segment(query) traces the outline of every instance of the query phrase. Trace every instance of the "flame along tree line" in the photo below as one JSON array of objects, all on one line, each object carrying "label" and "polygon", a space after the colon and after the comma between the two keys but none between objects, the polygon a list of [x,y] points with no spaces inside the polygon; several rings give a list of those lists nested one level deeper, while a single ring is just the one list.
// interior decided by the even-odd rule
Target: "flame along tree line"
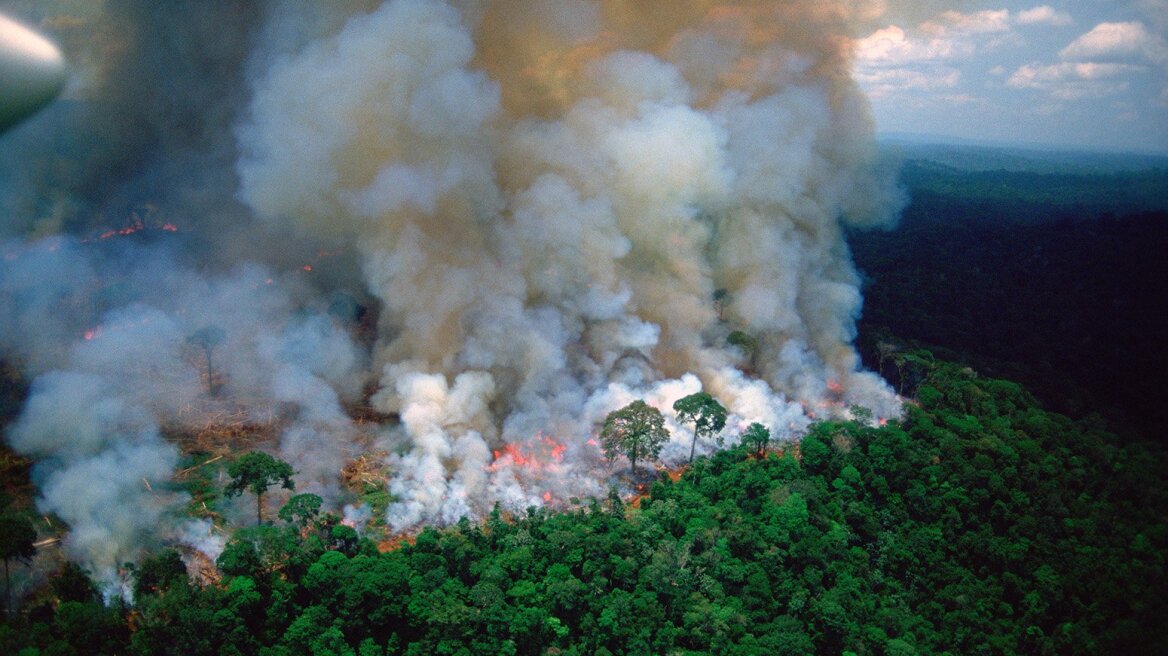
[{"label": "flame along tree line", "polygon": [[[607,415],[600,435],[603,452],[610,461],[622,454],[629,458],[631,472],[635,477],[637,459],[656,458],[669,436],[661,412],[640,399]],[[246,489],[254,493],[257,499],[257,522],[262,524],[262,495],[272,485],[280,481],[285,489],[292,489],[290,466],[263,453],[248,453],[232,464],[227,473],[233,478],[226,490],[227,496],[236,496]],[[697,441],[717,434],[724,428],[727,414],[725,408],[708,393],[700,392],[679,399],[672,405],[682,422],[695,424],[688,462],[693,463]],[[190,335],[186,342],[203,350],[207,372],[207,392],[213,396],[218,390],[213,362],[213,350],[225,341],[226,335],[220,326],[208,325]],[[758,342],[742,331],[733,331],[728,342],[742,350],[750,358],[751,366]]]},{"label": "flame along tree line", "polygon": [[[637,460],[647,458],[656,458],[669,436],[662,413],[642,400],[638,400],[608,414],[600,434],[602,450],[610,462],[620,455],[625,455],[630,461],[630,469],[635,477]],[[295,488],[292,479],[294,471],[289,464],[266,453],[257,451],[244,454],[228,466],[227,473],[230,479],[225,489],[226,497],[235,497],[247,490],[256,496],[257,524],[263,525],[263,496],[271,486],[278,484],[289,491]],[[673,406],[681,421],[694,424],[694,435],[691,445],[689,461],[693,461],[697,441],[718,434],[725,426],[727,412],[719,402],[707,393],[700,392],[678,399]],[[751,444],[759,454],[769,441],[769,430],[757,423],[751,425],[743,435],[744,442]]]},{"label": "flame along tree line", "polygon": [[[656,457],[669,437],[662,413],[642,400],[638,400],[608,414],[600,434],[602,450],[610,461],[623,454],[630,460],[632,475],[636,475],[636,464],[639,459]],[[244,454],[228,466],[227,473],[230,479],[225,489],[226,497],[235,497],[247,490],[256,496],[257,524],[263,524],[263,495],[275,484],[289,490],[295,489],[292,477],[295,472],[289,464],[266,453],[257,451]],[[727,415],[725,408],[708,393],[699,392],[679,399],[673,406],[681,421],[694,424],[694,435],[691,445],[689,461],[693,460],[698,439],[705,439],[717,434],[724,428]],[[752,444],[760,454],[769,440],[769,431],[758,424],[752,424],[743,439]]]}]

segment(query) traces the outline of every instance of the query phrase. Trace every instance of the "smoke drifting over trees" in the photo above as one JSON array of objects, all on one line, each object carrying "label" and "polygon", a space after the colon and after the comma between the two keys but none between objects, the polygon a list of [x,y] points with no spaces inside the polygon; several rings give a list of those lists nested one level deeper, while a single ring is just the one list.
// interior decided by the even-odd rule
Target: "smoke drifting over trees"
[{"label": "smoke drifting over trees", "polygon": [[[705,390],[727,408],[730,443],[755,421],[778,439],[797,437],[815,416],[845,413],[855,403],[885,417],[899,414],[899,401],[877,376],[861,370],[851,342],[862,299],[841,229],[891,222],[902,202],[889,176],[877,170],[865,100],[850,79],[849,38],[858,23],[878,16],[877,2],[619,2],[356,0],[323,4],[294,2],[167,4],[111,1],[67,19],[42,8],[77,70],[67,101],[0,140],[3,257],[0,261],[0,346],[35,379],[27,406],[8,434],[13,447],[36,458],[42,507],[70,521],[72,554],[107,574],[149,540],[185,535],[172,511],[181,500],[142,483],[167,479],[179,457],[160,427],[183,427],[209,387],[188,338],[207,325],[223,329],[214,353],[219,403],[228,398],[258,412],[265,403],[290,407],[277,448],[297,470],[297,488],[343,504],[338,472],[370,439],[343,408],[369,394],[376,411],[401,417],[375,427],[371,440],[388,455],[389,525],[396,530],[484,515],[496,501],[514,510],[575,496],[603,495],[609,473],[593,437],[607,413],[640,398],[665,413],[672,437],[661,458],[682,463],[693,437],[671,409],[676,399]],[[94,240],[103,228],[123,228],[134,216],[144,226],[178,225],[167,239]],[[377,312],[376,334],[359,343],[353,317],[336,311],[338,298],[357,298]],[[541,435],[555,441],[558,455],[533,468],[516,456]],[[301,255],[323,249],[341,251],[326,271],[307,272]],[[758,342],[749,355],[726,340],[737,329]]]}]

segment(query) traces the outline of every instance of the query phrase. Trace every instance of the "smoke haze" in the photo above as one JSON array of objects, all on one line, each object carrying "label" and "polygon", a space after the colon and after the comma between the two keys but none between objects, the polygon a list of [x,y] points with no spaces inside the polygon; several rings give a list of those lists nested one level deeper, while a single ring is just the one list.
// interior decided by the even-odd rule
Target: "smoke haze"
[{"label": "smoke haze", "polygon": [[[843,415],[856,403],[884,418],[899,415],[899,400],[873,373],[861,371],[852,343],[862,297],[842,232],[845,226],[887,226],[903,203],[889,172],[878,170],[865,99],[850,79],[850,38],[857,26],[882,14],[873,2],[439,0],[166,4],[107,0],[100,9],[44,16],[77,68],[67,100],[0,139],[3,257],[0,266],[0,347],[34,379],[25,409],[8,432],[12,447],[35,458],[41,508],[70,522],[70,553],[107,574],[153,541],[207,533],[179,517],[182,495],[163,492],[180,455],[170,436],[194,430],[227,404],[254,422],[275,411],[280,438],[267,447],[296,466],[298,490],[318,492],[336,508],[347,501],[339,470],[358,454],[384,452],[391,501],[385,521],[395,530],[483,515],[497,502],[511,511],[604,492],[621,470],[606,463],[592,438],[607,413],[639,397],[665,412],[673,436],[661,459],[684,462],[693,432],[671,413],[674,400],[704,388],[731,411],[724,437],[732,444],[749,422],[761,422],[781,439],[796,438],[815,416]],[[210,326],[222,332],[209,368],[197,335]],[[734,329],[758,340],[756,353],[729,344]],[[350,408],[368,402],[381,420],[356,422]],[[129,227],[136,235],[99,237]]]}]

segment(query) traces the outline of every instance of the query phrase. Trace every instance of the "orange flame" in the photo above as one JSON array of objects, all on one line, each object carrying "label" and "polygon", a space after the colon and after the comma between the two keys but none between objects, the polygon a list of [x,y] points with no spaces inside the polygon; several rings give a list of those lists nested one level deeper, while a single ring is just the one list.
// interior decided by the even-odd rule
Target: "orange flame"
[{"label": "orange flame", "polygon": [[491,467],[496,467],[506,463],[531,469],[539,469],[562,462],[567,446],[546,435],[541,432],[526,444],[512,443],[506,444],[500,449],[493,450],[494,462]]},{"label": "orange flame", "polygon": [[144,228],[141,224],[135,224],[130,226],[114,230],[108,230],[99,234],[98,239],[104,240],[116,236],[124,236],[136,233]]},{"label": "orange flame", "polygon": [[318,249],[314,257],[307,263],[300,267],[304,272],[312,272],[319,262],[324,259],[335,257],[342,255],[345,251],[341,250],[328,250]]},{"label": "orange flame", "polygon": [[[492,451],[495,460],[487,467],[487,471],[496,471],[503,467],[516,467],[524,470],[524,477],[534,482],[555,476],[567,450],[567,445],[559,442],[553,438],[540,432],[525,443],[510,443]],[[540,497],[545,504],[553,504],[554,497],[551,491],[545,489]]]},{"label": "orange flame", "polygon": [[120,228],[113,228],[107,229],[97,234],[94,238],[86,239],[82,239],[80,243],[90,243],[96,240],[106,240],[117,237],[127,236],[150,230],[156,230],[175,233],[179,232],[178,225],[169,222],[159,223],[152,221],[144,221],[140,216],[134,216],[128,224]]}]

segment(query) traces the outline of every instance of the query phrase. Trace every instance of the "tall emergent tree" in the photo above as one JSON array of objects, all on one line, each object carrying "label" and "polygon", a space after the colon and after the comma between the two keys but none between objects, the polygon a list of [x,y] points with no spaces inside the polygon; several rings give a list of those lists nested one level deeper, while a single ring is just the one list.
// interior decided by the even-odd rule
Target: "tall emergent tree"
[{"label": "tall emergent tree", "polygon": [[28,517],[5,511],[0,517],[0,559],[4,561],[5,607],[6,614],[11,615],[10,560],[15,559],[28,562],[36,553],[34,545],[36,538],[36,531]]},{"label": "tall emergent tree", "polygon": [[228,466],[227,472],[231,479],[224,491],[227,497],[237,496],[246,490],[256,495],[257,507],[257,521],[262,525],[262,496],[273,484],[280,483],[282,488],[290,490],[294,489],[292,478],[294,471],[290,464],[259,451],[246,453]]},{"label": "tall emergent tree", "polygon": [[664,427],[664,418],[660,411],[648,405],[643,400],[637,400],[624,407],[608,414],[600,434],[601,445],[606,457],[611,461],[622,453],[629,458],[634,475],[637,458],[657,456],[669,436],[668,430]]},{"label": "tall emergent tree", "polygon": [[203,349],[205,357],[207,372],[207,382],[208,394],[213,396],[219,388],[215,383],[215,374],[213,366],[213,355],[214,349],[225,341],[226,335],[224,329],[216,325],[207,325],[187,337],[187,342]]},{"label": "tall emergent tree", "polygon": [[692,464],[696,447],[696,443],[699,438],[706,438],[719,432],[724,428],[727,416],[726,409],[715,399],[706,392],[698,392],[679,399],[674,403],[673,408],[678,413],[678,417],[682,422],[693,423],[695,427],[689,460]]}]

